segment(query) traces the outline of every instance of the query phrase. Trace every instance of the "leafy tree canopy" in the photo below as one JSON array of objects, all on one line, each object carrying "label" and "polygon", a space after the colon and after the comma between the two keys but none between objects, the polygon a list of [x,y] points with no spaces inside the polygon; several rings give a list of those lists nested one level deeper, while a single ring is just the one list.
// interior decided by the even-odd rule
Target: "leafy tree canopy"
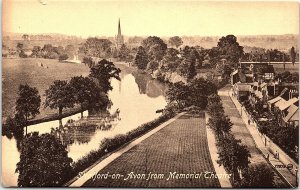
[{"label": "leafy tree canopy", "polygon": [[21,114],[27,119],[30,117],[34,117],[38,114],[40,113],[39,110],[41,102],[41,98],[39,94],[37,89],[35,87],[31,87],[27,84],[23,85],[20,85],[19,88],[18,97],[16,103],[16,109],[17,113]]},{"label": "leafy tree canopy", "polygon": [[149,36],[149,37],[143,40],[142,42],[142,46],[145,50],[149,58],[149,59],[153,60],[160,61],[163,57],[167,48],[167,46],[164,42],[163,40],[158,37],[154,36]]},{"label": "leafy tree canopy", "polygon": [[180,45],[184,44],[183,43],[182,39],[178,36],[176,36],[169,38],[169,39],[168,43],[169,42],[171,46],[175,46],[177,49]]},{"label": "leafy tree canopy", "polygon": [[238,44],[237,39],[234,35],[228,35],[225,37],[220,38],[217,47],[220,54],[220,58],[222,59],[226,59],[228,63],[232,65],[236,65],[239,61],[239,60],[243,55],[243,47]]},{"label": "leafy tree canopy", "polygon": [[244,176],[240,186],[243,187],[254,188],[252,187],[261,188],[270,188],[274,187],[274,174],[271,168],[269,167],[265,164],[260,164],[258,165],[253,165],[247,170],[246,171],[243,176]]},{"label": "leafy tree canopy", "polygon": [[18,181],[18,186],[23,187],[56,187],[61,186],[63,182],[67,179],[72,170],[71,165],[72,159],[68,157],[68,153],[66,149],[53,135],[47,134],[38,135],[38,133],[29,133],[26,137],[22,142],[20,154],[20,160],[17,164],[16,172],[20,173],[19,174]]},{"label": "leafy tree canopy", "polygon": [[147,68],[147,65],[149,61],[148,56],[145,50],[141,45],[138,49],[137,53],[134,60],[134,63],[139,69],[143,70]]},{"label": "leafy tree canopy", "polygon": [[111,41],[107,39],[89,38],[88,38],[84,44],[80,47],[80,51],[84,53],[85,55],[86,56],[103,58],[107,58],[110,56],[111,56],[112,51],[111,49],[112,43]]},{"label": "leafy tree canopy", "polygon": [[160,63],[160,70],[164,71],[175,71],[180,64],[180,60],[181,61],[178,55],[179,55],[179,51],[173,48],[168,48],[166,51],[166,53]]},{"label": "leafy tree canopy", "polygon": [[114,65],[113,62],[108,61],[105,59],[104,59],[100,61],[94,66],[90,69],[90,73],[89,76],[98,79],[98,80],[100,87],[105,94],[110,90],[112,90],[113,89],[110,83],[110,79],[114,78],[118,80],[122,80],[121,79],[119,75],[121,71],[121,70]]}]

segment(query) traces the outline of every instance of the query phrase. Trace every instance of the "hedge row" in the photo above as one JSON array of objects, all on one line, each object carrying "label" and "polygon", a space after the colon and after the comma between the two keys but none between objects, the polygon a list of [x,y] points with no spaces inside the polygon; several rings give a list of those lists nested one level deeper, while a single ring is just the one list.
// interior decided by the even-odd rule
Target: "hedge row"
[{"label": "hedge row", "polygon": [[106,138],[101,141],[100,145],[98,150],[91,151],[91,152],[77,161],[72,165],[73,169],[72,174],[69,180],[73,178],[81,172],[92,165],[96,162],[102,157],[110,152],[114,151],[138,137],[144,134],[158,126],[162,123],[166,121],[175,116],[175,112],[164,112],[160,117],[154,120],[147,123],[143,124],[135,129],[134,129],[123,135],[118,135],[112,138]]}]

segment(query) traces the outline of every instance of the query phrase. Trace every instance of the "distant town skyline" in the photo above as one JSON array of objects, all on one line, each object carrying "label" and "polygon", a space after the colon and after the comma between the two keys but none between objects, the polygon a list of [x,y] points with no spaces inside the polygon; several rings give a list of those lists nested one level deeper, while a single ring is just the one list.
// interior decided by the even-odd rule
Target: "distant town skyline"
[{"label": "distant town skyline", "polygon": [[99,1],[69,0],[62,1],[32,0],[3,0],[3,24],[2,28],[3,32],[36,34],[45,33],[55,33],[80,36],[84,37],[95,36],[105,36],[112,37],[118,34],[118,19],[121,18],[122,32],[123,36],[147,36],[151,35],[164,36],[223,36],[228,34],[241,35],[268,35],[299,34],[299,11],[298,2],[250,2],[196,1],[187,2],[179,1],[125,1],[115,2]]}]

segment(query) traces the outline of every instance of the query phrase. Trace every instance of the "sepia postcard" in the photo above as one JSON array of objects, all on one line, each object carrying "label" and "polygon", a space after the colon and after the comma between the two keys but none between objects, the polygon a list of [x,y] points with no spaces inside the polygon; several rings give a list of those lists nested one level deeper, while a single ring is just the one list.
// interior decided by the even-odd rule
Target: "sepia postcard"
[{"label": "sepia postcard", "polygon": [[299,142],[299,3],[295,1],[239,1],[129,0],[2,0],[2,130],[1,183],[3,187],[65,187],[141,188],[298,188]]}]

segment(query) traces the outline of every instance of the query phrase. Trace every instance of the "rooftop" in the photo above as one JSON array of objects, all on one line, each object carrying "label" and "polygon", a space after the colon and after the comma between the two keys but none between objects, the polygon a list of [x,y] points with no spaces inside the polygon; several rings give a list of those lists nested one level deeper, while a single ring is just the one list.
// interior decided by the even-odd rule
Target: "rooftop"
[{"label": "rooftop", "polygon": [[299,101],[297,97],[296,99],[295,97],[287,101],[283,99],[279,101],[274,105],[279,108],[281,111],[286,109],[298,101]]},{"label": "rooftop", "polygon": [[293,105],[292,105],[288,108],[287,112],[288,110],[288,113],[286,117],[284,119],[285,122],[292,121],[299,121],[299,110],[297,106]]}]

